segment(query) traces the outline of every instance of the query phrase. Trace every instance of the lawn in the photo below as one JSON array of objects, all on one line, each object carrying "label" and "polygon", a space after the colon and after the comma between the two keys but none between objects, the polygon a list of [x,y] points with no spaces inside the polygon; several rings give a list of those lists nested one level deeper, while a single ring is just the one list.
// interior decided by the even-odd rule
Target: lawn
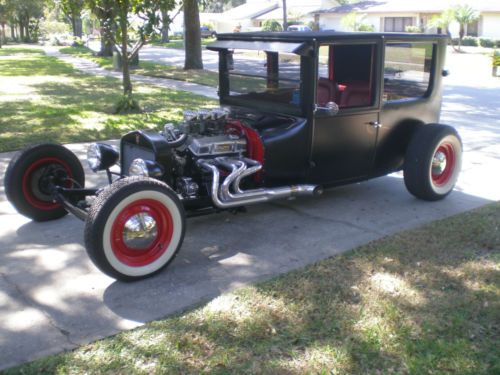
[{"label": "lawn", "polygon": [[[185,70],[180,67],[140,60],[139,66],[131,71],[134,74],[139,74],[161,78],[165,78],[184,81],[214,87],[218,87],[218,74],[219,73],[207,70]],[[107,69],[112,69],[112,61],[111,57],[105,57],[95,56],[91,50],[85,47],[65,47],[60,49],[60,53],[68,54],[89,59],[97,63],[101,66]]]},{"label": "lawn", "polygon": [[[153,42],[153,45],[156,45],[168,48],[179,49],[184,49],[184,40],[182,39],[171,39],[170,42],[166,43],[157,42]],[[206,45],[215,41],[217,39],[211,38],[202,38],[201,41],[202,46],[206,46]]]},{"label": "lawn", "polygon": [[201,373],[234,374],[494,374],[500,373],[500,202],[375,241],[344,254],[256,285],[225,294],[194,310],[89,344],[70,352],[48,357],[5,372],[9,374],[37,374],[42,373],[71,374],[99,373],[120,374],[197,374]]},{"label": "lawn", "polygon": [[216,105],[216,101],[184,92],[164,89],[143,84],[135,84],[135,95],[144,109],[143,113],[138,114],[118,115],[113,114],[113,108],[122,95],[121,80],[108,77],[97,77],[80,73],[67,64],[53,57],[45,56],[40,49],[2,48],[0,52],[0,130],[0,152],[19,149],[31,143],[46,141],[64,143],[90,141],[116,138],[133,129],[160,129],[165,122],[177,122],[182,120],[182,110]]}]

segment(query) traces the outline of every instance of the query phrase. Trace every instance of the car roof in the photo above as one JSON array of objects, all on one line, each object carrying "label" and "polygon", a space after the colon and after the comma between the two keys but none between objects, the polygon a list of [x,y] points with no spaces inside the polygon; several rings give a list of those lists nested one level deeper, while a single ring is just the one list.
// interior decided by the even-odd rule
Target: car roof
[{"label": "car roof", "polygon": [[218,34],[216,39],[221,40],[261,41],[303,42],[308,42],[312,41],[325,42],[339,40],[385,39],[409,40],[428,39],[447,39],[448,35],[436,34],[410,33],[392,33],[386,32],[382,33],[368,32],[340,32],[336,31],[298,32],[290,31],[292,32],[250,32],[228,33]]}]

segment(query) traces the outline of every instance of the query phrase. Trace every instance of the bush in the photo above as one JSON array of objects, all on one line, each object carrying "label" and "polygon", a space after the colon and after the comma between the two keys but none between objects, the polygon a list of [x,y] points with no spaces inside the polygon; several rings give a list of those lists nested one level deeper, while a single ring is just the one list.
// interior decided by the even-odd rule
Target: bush
[{"label": "bush", "polygon": [[419,28],[421,27],[409,25],[407,27],[406,25],[405,31],[409,33],[420,33],[423,31]]},{"label": "bush", "polygon": [[492,65],[495,67],[500,67],[500,51],[495,50],[493,54],[493,58]]},{"label": "bush", "polygon": [[365,23],[361,23],[356,27],[356,31],[369,32],[374,32],[375,30],[375,29],[374,25],[369,24]]},{"label": "bush", "polygon": [[[479,46],[479,40],[477,37],[473,37],[467,36],[463,38],[462,41],[461,45],[464,46]],[[459,38],[453,38],[453,45],[458,45],[459,43]]]},{"label": "bush", "polygon": [[498,40],[487,38],[480,38],[479,41],[481,47],[490,48],[500,48],[500,39]]},{"label": "bush", "polygon": [[262,31],[275,32],[277,32],[282,31],[282,27],[280,23],[276,20],[272,19],[264,21],[264,22],[262,26]]}]

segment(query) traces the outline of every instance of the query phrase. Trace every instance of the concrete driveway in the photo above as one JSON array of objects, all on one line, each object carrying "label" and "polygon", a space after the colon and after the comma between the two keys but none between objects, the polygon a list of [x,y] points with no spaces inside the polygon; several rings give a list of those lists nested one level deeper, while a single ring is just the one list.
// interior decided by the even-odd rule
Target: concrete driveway
[{"label": "concrete driveway", "polygon": [[[328,191],[322,197],[281,202],[251,207],[246,214],[233,215],[226,213],[189,220],[184,245],[175,261],[165,271],[153,278],[132,284],[116,282],[100,273],[89,260],[83,246],[83,223],[70,216],[54,222],[34,223],[17,214],[5,198],[3,190],[3,175],[12,154],[0,154],[0,345],[0,369],[54,353],[143,324],[209,299],[234,288],[306,265],[384,236],[477,207],[500,198],[500,114],[497,107],[500,102],[500,79],[493,79],[479,72],[471,79],[472,66],[482,72],[487,64],[482,57],[473,55],[453,56],[449,64],[452,74],[447,80],[443,108],[442,122],[456,125],[463,138],[465,149],[463,170],[456,191],[443,201],[433,203],[418,201],[406,192],[401,173]],[[83,160],[86,145],[77,144],[68,146]],[[102,179],[87,170],[89,185],[99,184]]]}]

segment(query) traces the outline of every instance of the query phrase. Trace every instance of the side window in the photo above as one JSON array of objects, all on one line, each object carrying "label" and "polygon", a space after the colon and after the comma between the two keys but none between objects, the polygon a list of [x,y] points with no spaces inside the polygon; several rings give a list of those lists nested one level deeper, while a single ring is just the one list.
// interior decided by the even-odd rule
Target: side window
[{"label": "side window", "polygon": [[375,54],[376,48],[375,44],[336,44],[332,45],[321,46],[319,50],[318,63],[317,102],[318,106],[325,106],[329,102],[335,102],[341,108],[350,108],[372,106],[374,100],[373,89],[375,65]]},{"label": "side window", "polygon": [[388,102],[398,100],[409,100],[422,98],[426,95],[429,87],[433,53],[433,43],[388,43],[385,48],[384,79],[384,86],[383,101]]}]

